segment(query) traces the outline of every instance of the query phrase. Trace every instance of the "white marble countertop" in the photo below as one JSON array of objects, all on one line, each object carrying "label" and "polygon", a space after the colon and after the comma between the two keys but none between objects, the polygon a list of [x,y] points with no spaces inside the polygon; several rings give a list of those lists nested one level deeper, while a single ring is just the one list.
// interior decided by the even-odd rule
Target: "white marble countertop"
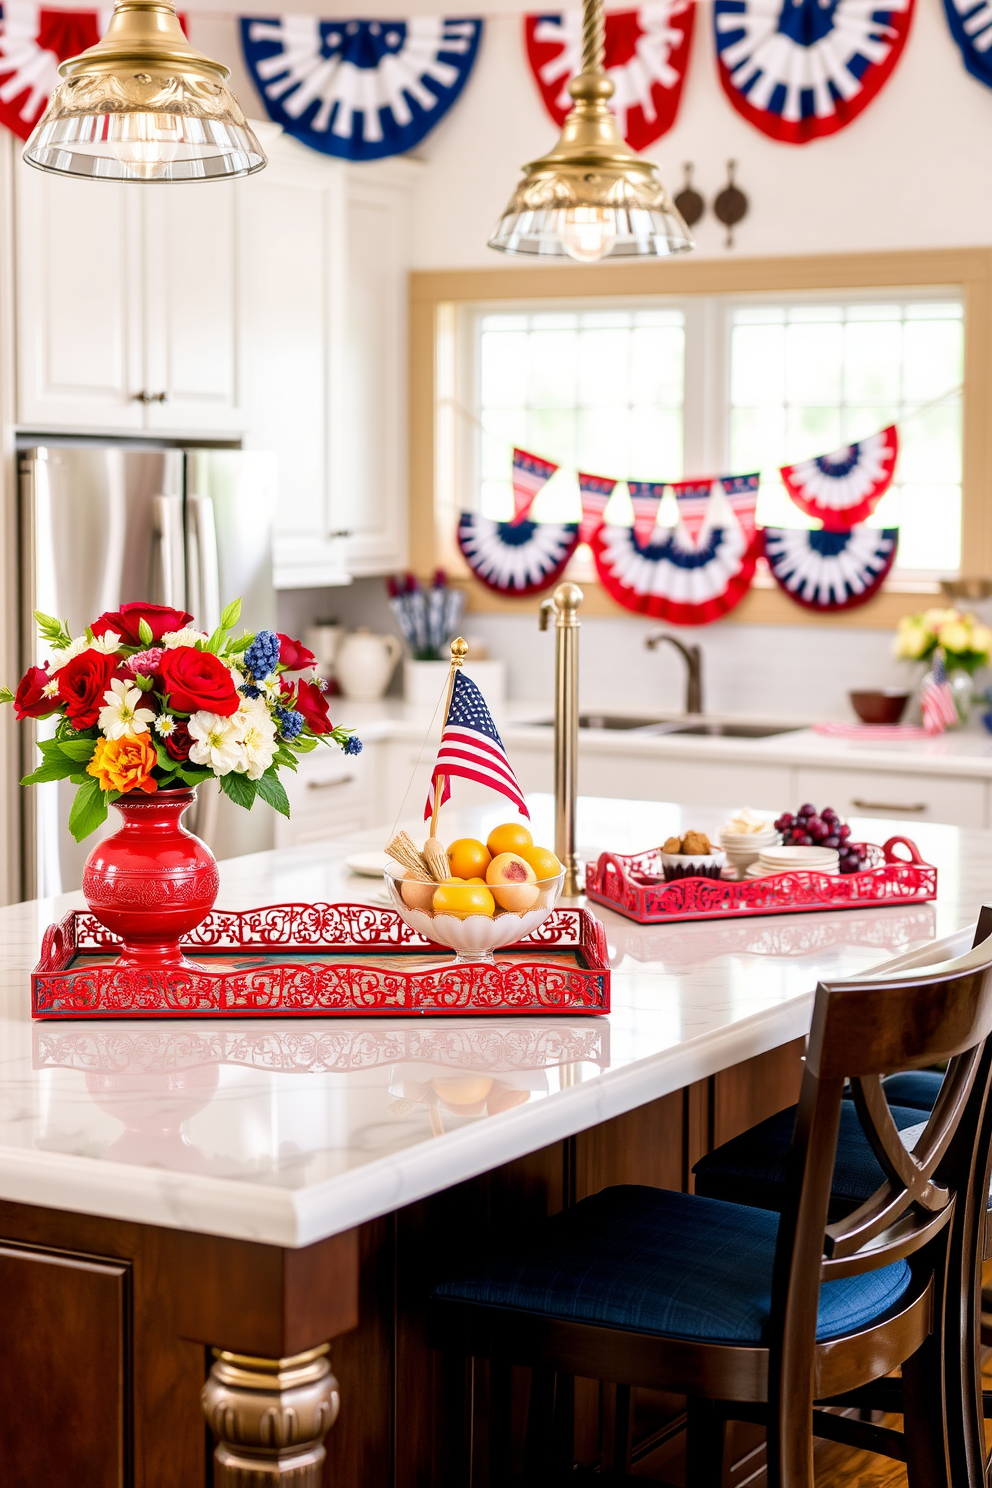
[{"label": "white marble countertop", "polygon": [[[644,1103],[805,1033],[817,977],[854,973],[908,948],[971,924],[992,885],[992,834],[921,823],[912,830],[924,856],[939,866],[939,896],[936,904],[644,928],[602,910],[613,969],[611,1015],[599,1018],[263,1020],[140,1022],[31,1022],[28,977],[46,924],[80,901],[75,896],[0,908],[0,1197],[15,1201],[292,1246],[307,1245]],[[367,900],[380,894],[376,882],[349,875],[343,861],[350,852],[383,845],[366,837],[224,862],[219,905],[238,908],[294,900]],[[716,830],[720,821],[701,810],[654,803],[591,799],[580,802],[579,840],[582,853],[643,850],[682,825]],[[485,833],[506,814],[497,806],[488,812],[452,813],[447,834]],[[537,841],[552,838],[552,800],[531,797]],[[880,842],[905,824],[853,821],[856,835]]]},{"label": "white marble countertop", "polygon": [[[732,763],[757,762],[960,776],[992,779],[992,737],[975,717],[969,726],[929,739],[870,740],[818,734],[803,721],[770,711],[762,714],[734,715],[733,721],[780,722],[792,730],[760,740],[673,734],[645,735],[623,730],[591,729],[580,731],[580,750],[620,756],[687,758]],[[370,742],[398,738],[419,743],[427,732],[431,716],[396,699],[360,704],[341,699],[335,711]],[[553,748],[549,709],[536,702],[512,701],[494,709],[506,747],[541,744]],[[644,712],[645,723],[661,717],[657,712]],[[722,714],[708,714],[705,721],[720,721]],[[640,710],[635,707],[623,710],[629,716],[637,716]],[[583,701],[584,713],[600,711]]]}]

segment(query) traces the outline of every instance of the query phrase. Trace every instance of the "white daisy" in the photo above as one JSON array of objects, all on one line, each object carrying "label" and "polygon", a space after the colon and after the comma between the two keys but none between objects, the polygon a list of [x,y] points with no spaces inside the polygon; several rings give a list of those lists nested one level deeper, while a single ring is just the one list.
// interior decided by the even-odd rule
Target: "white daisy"
[{"label": "white daisy", "polygon": [[57,696],[59,692],[59,684],[57,679],[54,679],[46,684],[42,691],[45,698],[51,698]]},{"label": "white daisy", "polygon": [[280,701],[282,697],[282,684],[280,674],[274,672],[262,682],[257,684],[264,698],[270,706]]},{"label": "white daisy", "polygon": [[258,780],[271,764],[277,748],[276,728],[263,699],[246,699],[234,717],[238,728],[238,734],[245,760],[244,766],[236,767],[253,780]]},{"label": "white daisy", "polygon": [[163,635],[159,644],[166,649],[173,649],[186,646],[196,647],[197,643],[210,639],[206,633],[191,627],[185,627],[179,630],[167,632]]},{"label": "white daisy", "polygon": [[188,730],[194,742],[190,750],[189,758],[192,762],[210,768],[216,776],[226,775],[233,770],[243,773],[248,765],[239,735],[238,715],[224,716],[199,710],[190,717]]},{"label": "white daisy", "polygon": [[104,695],[106,705],[99,714],[98,722],[102,733],[111,741],[147,732],[148,726],[155,718],[153,710],[139,706],[144,696],[140,689],[125,681],[114,679]]},{"label": "white daisy", "polygon": [[155,720],[154,727],[159,736],[163,738],[168,738],[175,732],[176,726],[176,720],[170,715],[164,712]]},{"label": "white daisy", "polygon": [[92,641],[85,636],[74,638],[67,647],[54,653],[50,663],[50,672],[55,673],[69,661],[86,651],[90,650],[110,655],[119,649],[121,642],[120,634],[108,630],[102,637],[94,637]]}]

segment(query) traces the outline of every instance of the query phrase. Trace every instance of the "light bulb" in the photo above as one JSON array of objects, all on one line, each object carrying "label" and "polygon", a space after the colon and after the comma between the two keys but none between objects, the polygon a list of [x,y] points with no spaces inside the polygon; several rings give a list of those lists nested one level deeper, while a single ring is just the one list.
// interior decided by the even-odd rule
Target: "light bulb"
[{"label": "light bulb", "polygon": [[172,115],[149,113],[124,114],[116,121],[118,128],[111,131],[109,142],[114,157],[128,167],[128,175],[151,179],[161,177],[178,157],[182,140],[182,119]]},{"label": "light bulb", "polygon": [[573,207],[565,210],[561,234],[561,241],[567,255],[576,261],[590,263],[599,261],[610,253],[616,242],[612,210],[596,207]]}]

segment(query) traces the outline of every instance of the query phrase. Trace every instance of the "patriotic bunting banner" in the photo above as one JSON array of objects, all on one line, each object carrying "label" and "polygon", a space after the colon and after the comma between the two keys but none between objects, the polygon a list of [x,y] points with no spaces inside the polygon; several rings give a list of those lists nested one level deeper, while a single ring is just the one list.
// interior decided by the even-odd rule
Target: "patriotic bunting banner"
[{"label": "patriotic bunting banner", "polygon": [[476,57],[483,26],[482,19],[413,18],[408,20],[321,19],[303,14],[268,18],[243,17],[240,23],[244,61],[273,121],[304,144],[323,153],[361,162],[404,153],[416,147],[445,115],[464,89]]},{"label": "patriotic bunting banner", "polygon": [[100,40],[112,13],[112,7],[93,10],[57,9],[23,0],[4,0],[0,23],[0,121],[25,142],[46,109],[52,92],[60,80],[57,69],[60,63],[94,45]]},{"label": "patriotic bunting banner", "polygon": [[860,525],[844,531],[763,528],[765,555],[776,582],[797,603],[806,608],[821,611],[842,611],[864,604],[877,592],[893,565],[897,551],[898,529],[879,529]]},{"label": "patriotic bunting banner", "polygon": [[861,0],[714,0],[714,28],[721,83],[733,107],[761,132],[778,141],[797,145],[838,132],[852,122],[868,105],[888,79],[904,49],[913,13],[914,0],[885,0],[879,7]]},{"label": "patriotic bunting banner", "polygon": [[753,473],[743,476],[722,477],[720,483],[725,499],[736,517],[748,541],[753,538],[756,528],[756,510],[760,481],[760,473]]},{"label": "patriotic bunting banner", "polygon": [[696,547],[699,534],[705,522],[709,507],[712,485],[710,480],[703,481],[686,481],[673,483],[672,488],[676,496],[679,517],[693,548]]},{"label": "patriotic bunting banner", "polygon": [[824,456],[779,469],[791,500],[807,514],[822,521],[828,531],[844,531],[864,521],[872,512],[892,482],[898,450],[897,430],[894,424],[873,436]]},{"label": "patriotic bunting banner", "polygon": [[609,594],[626,609],[677,625],[703,625],[719,619],[737,605],[750,587],[761,548],[760,533],[748,542],[739,524],[732,522],[723,527],[712,527],[704,546],[692,551],[681,542],[679,530],[663,530],[659,541],[641,544],[631,527],[603,526],[594,536],[592,546],[598,576]]},{"label": "patriotic bunting banner", "polygon": [[627,485],[634,513],[633,532],[638,542],[642,547],[647,545],[656,526],[659,507],[665,488],[665,483],[628,481]]},{"label": "patriotic bunting banner", "polygon": [[578,543],[578,523],[497,522],[475,513],[461,513],[458,534],[459,547],[472,573],[485,585],[496,592],[512,596],[522,596],[537,593],[553,585],[561,576]]},{"label": "patriotic bunting banner", "polygon": [[944,0],[944,9],[952,36],[959,49],[965,67],[970,74],[985,85],[992,87],[992,10],[986,0]]},{"label": "patriotic bunting banner", "polygon": [[[640,152],[671,129],[678,111],[690,50],[694,17],[694,0],[656,0],[637,9],[607,13],[605,20],[605,66],[615,90],[611,104],[628,145]],[[560,127],[572,103],[567,90],[568,81],[580,71],[582,18],[579,8],[563,13],[525,16],[525,42],[529,61],[548,113]]]},{"label": "patriotic bunting banner", "polygon": [[582,517],[579,529],[579,543],[590,543],[593,535],[603,523],[605,509],[618,482],[614,479],[594,476],[579,472],[578,477],[582,510]]},{"label": "patriotic bunting banner", "polygon": [[514,514],[511,520],[513,525],[517,525],[527,518],[536,496],[559,467],[552,463],[518,448],[513,449],[512,473]]}]

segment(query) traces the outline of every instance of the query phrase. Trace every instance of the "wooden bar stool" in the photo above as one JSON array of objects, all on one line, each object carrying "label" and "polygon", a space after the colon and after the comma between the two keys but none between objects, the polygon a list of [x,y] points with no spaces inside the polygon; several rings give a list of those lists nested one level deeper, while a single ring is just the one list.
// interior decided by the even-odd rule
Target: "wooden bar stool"
[{"label": "wooden bar stool", "polygon": [[[686,1475],[693,1488],[719,1488],[723,1472],[723,1423],[729,1419],[759,1420],[767,1427],[769,1488],[813,1488],[813,1436],[835,1436],[838,1417],[814,1406],[862,1389],[901,1366],[906,1430],[898,1434],[860,1421],[860,1443],[906,1459],[910,1488],[949,1488],[952,1482],[942,1405],[945,1276],[957,1259],[952,1253],[954,1208],[976,1201],[975,1154],[986,1134],[975,1117],[985,1106],[991,1074],[986,1040],[992,1026],[992,943],[944,964],[880,977],[819,984],[806,1066],[789,1157],[782,1213],[641,1186],[606,1189],[547,1221],[518,1252],[439,1283],[431,1297],[432,1338],[438,1348],[552,1372],[685,1394],[689,1398]],[[883,1182],[851,1214],[830,1221],[831,1183],[847,1079],[852,1081],[856,1114],[882,1166]],[[880,1077],[894,1070],[923,1068],[945,1060],[950,1063],[937,1102],[911,1152],[904,1148],[881,1089]]]}]

